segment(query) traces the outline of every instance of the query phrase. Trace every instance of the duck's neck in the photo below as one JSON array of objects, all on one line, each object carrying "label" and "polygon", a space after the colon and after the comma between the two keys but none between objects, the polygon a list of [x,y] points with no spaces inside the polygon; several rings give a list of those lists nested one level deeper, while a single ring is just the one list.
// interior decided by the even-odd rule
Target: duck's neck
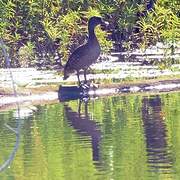
[{"label": "duck's neck", "polygon": [[93,40],[97,41],[97,38],[95,33],[95,29],[93,28],[88,27],[88,32],[89,34],[88,41],[95,41]]}]

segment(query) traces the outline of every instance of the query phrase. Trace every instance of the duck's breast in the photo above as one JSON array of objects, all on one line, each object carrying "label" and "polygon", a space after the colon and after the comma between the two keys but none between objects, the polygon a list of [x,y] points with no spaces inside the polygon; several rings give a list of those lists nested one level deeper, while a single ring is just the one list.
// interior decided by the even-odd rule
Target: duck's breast
[{"label": "duck's breast", "polygon": [[84,61],[85,61],[87,66],[89,66],[94,63],[95,63],[98,58],[100,54],[100,47],[99,43],[94,43],[96,44],[89,44],[88,47],[88,52],[86,56],[84,57]]}]

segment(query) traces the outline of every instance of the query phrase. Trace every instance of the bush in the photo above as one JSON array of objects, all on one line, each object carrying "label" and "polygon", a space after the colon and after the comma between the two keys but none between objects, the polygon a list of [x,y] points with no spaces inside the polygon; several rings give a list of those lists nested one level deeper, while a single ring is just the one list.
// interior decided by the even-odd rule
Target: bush
[{"label": "bush", "polygon": [[[174,0],[170,1],[166,0],[138,0],[134,1],[126,0],[104,0],[100,1],[86,0],[78,0],[74,1],[70,0],[66,1],[52,0],[34,0],[30,1],[26,0],[0,0],[0,35],[9,47],[9,52],[12,59],[12,66],[22,66],[22,62],[26,62],[25,64],[31,65],[52,67],[57,64],[61,65],[61,61],[66,62],[70,53],[87,39],[87,21],[89,17],[96,15],[101,16],[110,22],[109,32],[103,31],[99,28],[96,29],[98,38],[99,38],[103,52],[106,53],[112,50],[112,42],[116,51],[123,50],[130,50],[134,48],[146,48],[150,45],[158,41],[175,43],[180,36],[179,28],[179,21],[178,0]],[[60,60],[56,60],[55,56]]]}]

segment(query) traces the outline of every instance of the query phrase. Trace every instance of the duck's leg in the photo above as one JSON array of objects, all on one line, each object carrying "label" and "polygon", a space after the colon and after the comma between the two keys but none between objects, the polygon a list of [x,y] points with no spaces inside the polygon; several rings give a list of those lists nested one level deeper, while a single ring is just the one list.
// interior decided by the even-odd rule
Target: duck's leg
[{"label": "duck's leg", "polygon": [[88,84],[87,77],[86,78],[86,73],[87,69],[84,69],[84,81],[83,88],[87,90],[89,90],[90,86],[90,84]]},{"label": "duck's leg", "polygon": [[86,73],[87,69],[84,69],[84,84],[87,84],[87,80]]},{"label": "duck's leg", "polygon": [[77,71],[78,84],[80,87],[81,85],[81,83],[79,75],[79,71]]}]

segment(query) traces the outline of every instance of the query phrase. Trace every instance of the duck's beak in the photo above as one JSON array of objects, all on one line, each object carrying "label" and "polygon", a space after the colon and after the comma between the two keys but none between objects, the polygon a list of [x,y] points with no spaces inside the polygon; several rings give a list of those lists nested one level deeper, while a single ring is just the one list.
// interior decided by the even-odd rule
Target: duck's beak
[{"label": "duck's beak", "polygon": [[109,26],[109,22],[105,21],[104,22],[105,26],[108,27]]},{"label": "duck's beak", "polygon": [[103,28],[107,28],[109,26],[109,22],[105,21],[102,21],[101,25]]}]

